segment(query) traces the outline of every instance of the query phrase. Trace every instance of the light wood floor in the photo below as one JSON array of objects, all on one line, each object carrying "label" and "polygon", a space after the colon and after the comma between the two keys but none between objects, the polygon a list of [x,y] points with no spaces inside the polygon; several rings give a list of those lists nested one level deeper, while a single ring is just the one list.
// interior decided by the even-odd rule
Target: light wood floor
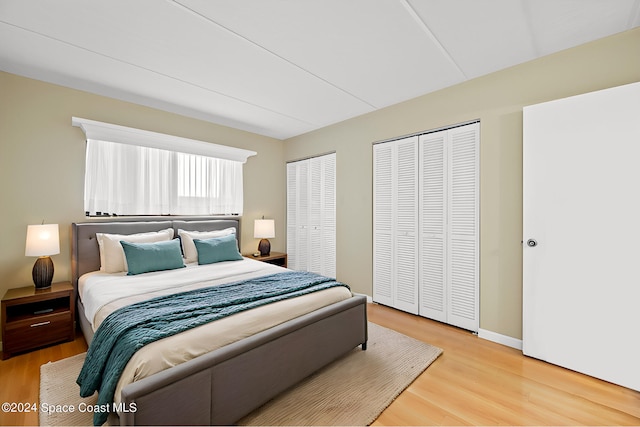
[{"label": "light wood floor", "polygon": [[[79,333],[74,341],[60,344],[22,354],[0,361],[0,404],[8,403],[39,405],[39,388],[40,366],[51,361],[57,361],[86,351],[87,346],[83,336]],[[9,426],[38,425],[38,414],[34,412],[9,412],[1,411],[0,416],[0,426]]]},{"label": "light wood floor", "polygon": [[[377,426],[390,425],[640,425],[640,393],[537,360],[523,356],[521,351],[482,339],[466,331],[378,305],[369,305],[369,320],[443,349],[443,354],[387,408],[373,425]],[[615,363],[614,354],[611,363]]]},{"label": "light wood floor", "polygon": [[[523,356],[520,351],[481,339],[468,332],[436,322],[381,306],[369,304],[369,320],[442,348],[444,352],[424,373],[388,407],[373,425],[377,426],[394,425],[640,425],[640,393]],[[0,402],[38,403],[40,365],[87,351],[84,339],[80,336],[73,342],[60,344],[0,361]],[[12,413],[0,412],[0,425],[37,425],[38,419],[36,413]]]}]

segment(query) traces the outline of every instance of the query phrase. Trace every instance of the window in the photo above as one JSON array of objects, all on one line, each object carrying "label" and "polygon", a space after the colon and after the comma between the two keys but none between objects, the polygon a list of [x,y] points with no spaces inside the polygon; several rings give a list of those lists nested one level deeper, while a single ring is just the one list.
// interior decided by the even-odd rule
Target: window
[{"label": "window", "polygon": [[92,215],[100,214],[133,215],[190,215],[243,214],[243,190],[242,167],[247,158],[255,152],[129,128],[74,118],[73,124],[82,128],[87,136],[84,203],[86,212]]}]

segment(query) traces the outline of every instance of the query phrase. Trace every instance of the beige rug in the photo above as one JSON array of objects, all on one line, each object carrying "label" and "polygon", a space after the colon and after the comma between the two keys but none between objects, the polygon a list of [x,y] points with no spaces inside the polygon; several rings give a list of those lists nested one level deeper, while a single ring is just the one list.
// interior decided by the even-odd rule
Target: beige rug
[{"label": "beige rug", "polygon": [[[441,349],[411,338],[369,322],[369,337],[368,348],[365,352],[358,348],[313,375],[239,421],[243,425],[370,425],[396,397],[442,353]],[[41,366],[40,405],[70,405],[79,409],[81,401],[87,404],[95,403],[96,397],[80,399],[75,381],[84,359],[84,354]],[[40,425],[92,425],[92,413],[73,412],[40,413]]]}]

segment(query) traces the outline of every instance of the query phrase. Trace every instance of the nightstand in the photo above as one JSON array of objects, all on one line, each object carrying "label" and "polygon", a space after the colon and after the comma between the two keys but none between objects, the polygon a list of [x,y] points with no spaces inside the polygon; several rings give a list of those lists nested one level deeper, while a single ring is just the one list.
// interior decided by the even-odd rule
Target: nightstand
[{"label": "nightstand", "polygon": [[253,256],[253,254],[244,254],[245,257],[268,263],[277,265],[283,267],[287,268],[287,253],[275,252],[272,251],[269,255],[265,256]]},{"label": "nightstand", "polygon": [[3,351],[3,360],[16,353],[22,352],[63,341],[72,341],[75,337],[74,325],[75,311],[74,290],[70,282],[53,283],[49,289],[37,289],[33,286],[11,289],[7,290],[1,302],[1,316]]}]

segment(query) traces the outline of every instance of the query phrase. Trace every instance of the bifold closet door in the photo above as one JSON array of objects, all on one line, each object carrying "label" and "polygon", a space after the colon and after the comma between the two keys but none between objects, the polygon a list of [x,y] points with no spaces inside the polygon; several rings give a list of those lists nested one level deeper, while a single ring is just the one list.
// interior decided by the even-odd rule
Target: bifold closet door
[{"label": "bifold closet door", "polygon": [[287,164],[287,243],[288,267],[295,270],[310,271],[330,277],[336,277],[336,153],[324,155]]},{"label": "bifold closet door", "polygon": [[309,250],[310,256],[308,264],[308,270],[332,278],[336,278],[336,188],[335,175],[336,157],[334,153],[309,159],[309,172],[310,176],[309,185]]},{"label": "bifold closet door", "polygon": [[448,298],[449,304],[448,323],[476,332],[479,328],[479,139],[479,122],[449,130],[450,142],[449,146],[448,227]]},{"label": "bifold closet door", "polygon": [[307,271],[309,263],[309,231],[308,227],[309,213],[309,195],[308,191],[309,183],[309,162],[292,162],[287,164],[287,245],[288,267],[294,270]]},{"label": "bifold closet door", "polygon": [[373,165],[374,169],[373,198],[373,301],[394,307],[394,279],[393,268],[394,264],[393,247],[393,238],[394,188],[393,143],[373,145]]},{"label": "bifold closet door", "polygon": [[420,315],[477,332],[479,325],[479,181],[479,123],[473,123],[451,129],[420,135],[419,151],[420,163]]},{"label": "bifold closet door", "polygon": [[377,302],[474,331],[479,329],[478,195],[479,183],[478,173],[479,123],[474,123],[445,130],[374,145],[374,201],[373,234],[374,239],[373,299]]},{"label": "bifold closet door", "polygon": [[373,280],[373,300],[417,315],[419,306],[417,253],[418,245],[417,235],[418,213],[417,173],[418,157],[417,136],[375,145],[373,150],[374,162],[374,176],[373,255],[374,259]]},{"label": "bifold closet door", "polygon": [[419,203],[421,208],[420,215],[420,303],[419,309],[420,315],[443,322],[447,322],[447,267],[446,263],[447,215],[447,153],[448,133],[444,131],[420,136],[419,149],[419,155],[421,162],[419,173],[421,186]]}]

